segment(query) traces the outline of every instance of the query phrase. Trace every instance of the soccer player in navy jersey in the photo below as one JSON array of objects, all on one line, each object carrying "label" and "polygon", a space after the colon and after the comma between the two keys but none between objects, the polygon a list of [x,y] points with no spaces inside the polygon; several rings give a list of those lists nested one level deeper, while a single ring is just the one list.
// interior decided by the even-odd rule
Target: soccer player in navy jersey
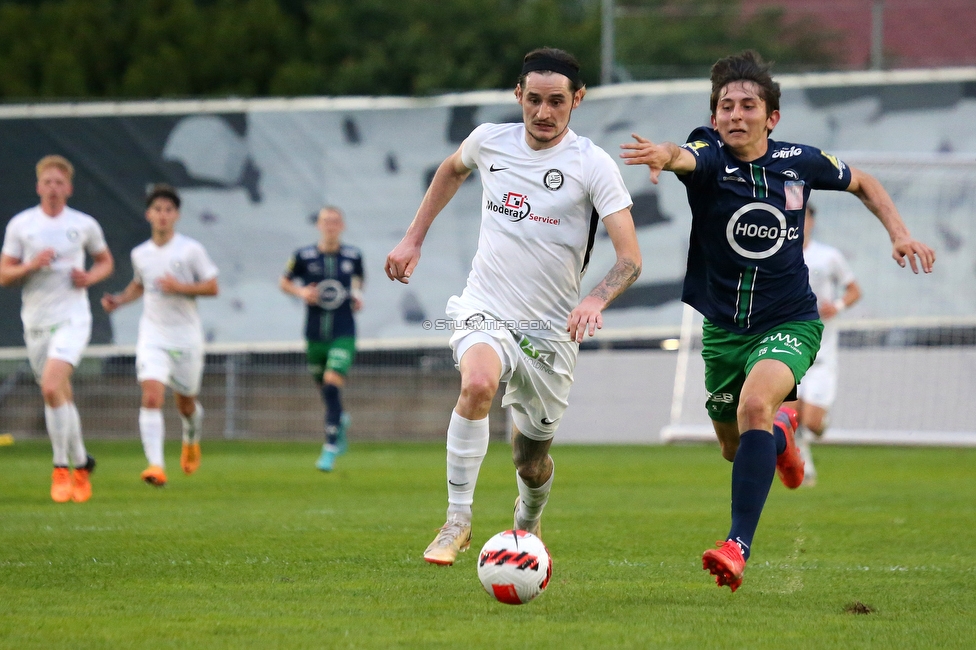
[{"label": "soccer player in navy jersey", "polygon": [[303,300],[307,307],[305,333],[309,369],[318,384],[326,406],[325,433],[326,440],[315,466],[322,471],[333,471],[336,457],[346,452],[349,417],[343,410],[340,393],[355,355],[355,323],[353,314],[362,308],[363,266],[361,253],[357,248],[342,244],[340,238],[345,226],[341,210],[330,206],[320,210],[316,222],[320,235],[319,243],[298,249],[289,260],[279,285],[282,290]]},{"label": "soccer player in navy jersey", "polygon": [[625,163],[649,165],[651,182],[657,183],[661,171],[672,171],[685,184],[693,218],[682,300],[704,314],[702,355],[705,362],[706,407],[726,460],[732,462],[732,524],[727,538],[703,554],[703,568],[715,575],[717,584],[736,590],[741,584],[752,541],[775,471],[789,488],[797,488],[803,480],[803,463],[793,439],[797,413],[781,407],[783,401],[796,399],[796,385],[813,362],[819,348],[823,326],[810,285],[802,251],[805,207],[812,189],[848,191],[857,196],[885,227],[892,242],[892,256],[900,266],[931,273],[935,252],[911,236],[888,193],[875,178],[810,145],[773,141],[769,137],[779,120],[780,88],[770,75],[769,66],[756,52],[747,51],[720,60],[711,68],[711,126],[694,129],[686,144],[654,143],[635,134],[635,142],[623,144]]}]

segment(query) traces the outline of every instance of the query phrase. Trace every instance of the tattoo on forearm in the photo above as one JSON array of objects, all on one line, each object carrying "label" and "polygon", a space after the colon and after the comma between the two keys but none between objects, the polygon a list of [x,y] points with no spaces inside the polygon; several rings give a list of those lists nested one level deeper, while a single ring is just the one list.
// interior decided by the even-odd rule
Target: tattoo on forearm
[{"label": "tattoo on forearm", "polygon": [[589,295],[602,299],[608,304],[636,281],[640,274],[642,267],[630,260],[619,260],[608,273],[600,284],[591,291]]}]

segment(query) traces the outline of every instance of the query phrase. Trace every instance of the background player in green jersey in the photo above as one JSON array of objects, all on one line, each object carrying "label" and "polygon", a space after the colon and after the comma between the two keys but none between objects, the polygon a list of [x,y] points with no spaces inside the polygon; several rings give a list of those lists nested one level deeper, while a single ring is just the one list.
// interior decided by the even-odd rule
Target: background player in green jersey
[{"label": "background player in green jersey", "polygon": [[705,316],[702,353],[706,369],[707,409],[725,458],[732,462],[732,527],[724,542],[703,554],[703,567],[716,576],[717,585],[738,589],[766,497],[777,468],[786,487],[797,488],[803,480],[803,464],[793,439],[797,413],[781,407],[783,400],[795,399],[796,386],[813,361],[820,346],[822,327],[802,253],[804,209],[812,189],[847,191],[855,194],[885,227],[892,243],[892,256],[900,266],[930,272],[936,256],[928,246],[912,238],[888,193],[875,178],[812,146],[772,141],[769,137],[779,120],[780,89],[769,73],[769,67],[756,52],[748,51],[719,60],[711,69],[711,126],[696,129],[683,147],[671,142],[656,144],[635,134],[635,142],[622,145],[627,164],[648,164],[652,182],[657,183],[661,171],[673,171],[686,186],[693,219],[682,299]]},{"label": "background player in green jersey", "polygon": [[282,290],[303,300],[307,307],[305,334],[309,369],[319,386],[326,407],[325,442],[316,466],[320,471],[332,471],[336,457],[347,450],[346,434],[350,417],[343,411],[340,393],[355,355],[355,323],[353,314],[362,308],[362,290],[364,278],[362,256],[359,249],[341,243],[340,236],[346,226],[340,209],[329,206],[319,212],[316,223],[320,236],[318,243],[298,249],[290,259],[279,284]]}]

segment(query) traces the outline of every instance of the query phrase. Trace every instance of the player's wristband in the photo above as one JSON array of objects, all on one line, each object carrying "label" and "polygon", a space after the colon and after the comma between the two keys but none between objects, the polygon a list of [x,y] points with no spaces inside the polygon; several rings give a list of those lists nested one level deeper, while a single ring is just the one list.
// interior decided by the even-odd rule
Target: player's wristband
[{"label": "player's wristband", "polygon": [[847,307],[847,305],[842,298],[838,298],[833,304],[835,308],[837,313],[843,312]]}]

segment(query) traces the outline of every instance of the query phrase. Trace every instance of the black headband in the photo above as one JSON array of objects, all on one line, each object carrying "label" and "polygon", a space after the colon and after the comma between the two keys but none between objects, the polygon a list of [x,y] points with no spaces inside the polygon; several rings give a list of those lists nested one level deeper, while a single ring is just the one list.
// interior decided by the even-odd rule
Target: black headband
[{"label": "black headband", "polygon": [[548,56],[541,56],[524,62],[521,73],[523,77],[530,72],[547,71],[553,72],[564,75],[570,80],[574,87],[580,86],[579,71],[568,64]]}]

